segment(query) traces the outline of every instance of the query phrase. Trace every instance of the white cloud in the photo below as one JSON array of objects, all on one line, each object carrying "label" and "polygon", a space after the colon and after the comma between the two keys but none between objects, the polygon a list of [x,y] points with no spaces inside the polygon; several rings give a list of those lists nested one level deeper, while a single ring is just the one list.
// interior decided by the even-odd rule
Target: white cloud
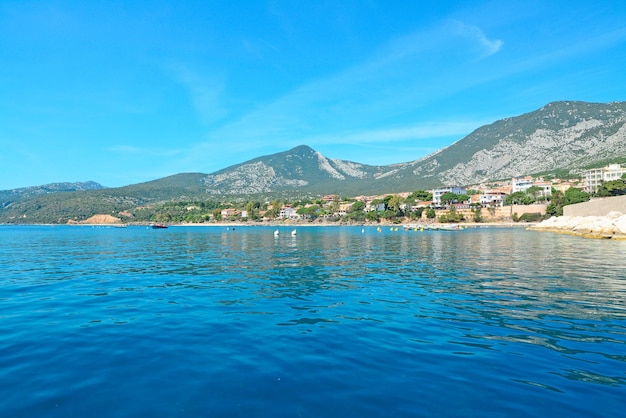
[{"label": "white cloud", "polygon": [[211,78],[202,76],[182,65],[173,66],[176,80],[184,87],[194,108],[202,123],[209,124],[218,121],[229,113],[221,101],[221,97],[224,89],[224,83],[217,78]]},{"label": "white cloud", "polygon": [[[205,159],[214,154],[216,148],[227,143],[229,152],[237,153],[258,150],[274,151],[301,144],[313,146],[335,143],[350,144],[402,142],[407,140],[464,135],[481,125],[471,122],[432,123],[427,121],[433,117],[427,113],[431,102],[439,101],[480,82],[476,77],[467,76],[468,64],[476,55],[458,54],[459,31],[451,33],[449,20],[436,26],[391,40],[367,59],[336,73],[304,84],[272,102],[262,103],[238,119],[208,132],[206,141],[193,148],[187,157],[187,161]],[[461,25],[463,39],[468,39],[480,47],[478,55],[493,54],[501,47],[502,41],[488,39],[477,27]],[[437,62],[432,65],[433,57]]]},{"label": "white cloud", "polygon": [[425,123],[397,128],[366,130],[355,132],[348,132],[311,137],[306,139],[307,142],[318,144],[351,144],[360,145],[368,143],[380,143],[403,142],[409,140],[416,140],[455,136],[463,136],[468,134],[472,131],[485,124],[485,121],[475,121],[471,122],[443,122]]},{"label": "white cloud", "polygon": [[480,48],[482,50],[483,56],[490,56],[498,52],[503,47],[503,41],[498,39],[489,39],[485,34],[482,29],[476,26],[466,24],[460,21],[451,21],[454,32],[476,43]]}]

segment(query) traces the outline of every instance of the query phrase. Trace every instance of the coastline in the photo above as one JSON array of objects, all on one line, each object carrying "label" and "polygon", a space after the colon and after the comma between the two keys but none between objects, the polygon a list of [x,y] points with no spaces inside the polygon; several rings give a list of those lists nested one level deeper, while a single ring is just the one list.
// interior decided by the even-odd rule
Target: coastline
[{"label": "coastline", "polygon": [[[401,223],[397,224],[391,223],[351,223],[329,222],[308,222],[304,223],[292,222],[281,222],[265,221],[263,222],[233,222],[199,223],[167,223],[167,227],[183,227],[234,228],[238,227],[242,228],[251,227],[299,228],[322,227],[356,227],[418,229],[450,229],[450,227],[459,227],[459,229],[480,228],[501,228],[516,227],[530,229],[538,223],[520,222],[451,223],[428,222],[430,223]],[[77,223],[55,224],[48,223],[44,224],[35,223],[13,224],[6,223],[0,224],[0,226],[50,226],[93,227],[106,227],[123,229],[127,227],[150,227],[152,223],[145,222],[131,223],[122,223],[118,222],[112,223]]]},{"label": "coastline", "polygon": [[528,228],[530,230],[544,232],[550,232],[578,236],[585,238],[621,240],[626,240],[626,216],[620,212],[611,212],[605,216],[563,216],[550,218]]}]

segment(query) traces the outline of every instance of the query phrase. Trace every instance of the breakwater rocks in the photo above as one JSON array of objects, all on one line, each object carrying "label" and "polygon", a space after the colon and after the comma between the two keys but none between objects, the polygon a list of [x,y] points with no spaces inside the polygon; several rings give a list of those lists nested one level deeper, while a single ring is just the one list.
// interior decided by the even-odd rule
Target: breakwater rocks
[{"label": "breakwater rocks", "polygon": [[544,231],[570,234],[590,238],[615,239],[626,240],[626,215],[619,212],[611,212],[605,216],[563,216],[550,218],[538,224],[528,228],[530,230]]}]

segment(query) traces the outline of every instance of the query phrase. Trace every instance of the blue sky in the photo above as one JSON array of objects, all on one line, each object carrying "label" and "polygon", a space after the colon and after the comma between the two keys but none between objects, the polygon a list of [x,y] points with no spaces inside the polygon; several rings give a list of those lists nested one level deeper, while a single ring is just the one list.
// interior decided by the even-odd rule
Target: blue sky
[{"label": "blue sky", "polygon": [[183,172],[210,173],[247,160],[306,144],[328,157],[378,165],[412,161],[453,143],[483,125],[534,110],[554,100],[626,101],[626,8],[623,1],[366,1],[129,1],[0,1],[0,190],[57,182],[93,180],[110,187],[133,184]]}]

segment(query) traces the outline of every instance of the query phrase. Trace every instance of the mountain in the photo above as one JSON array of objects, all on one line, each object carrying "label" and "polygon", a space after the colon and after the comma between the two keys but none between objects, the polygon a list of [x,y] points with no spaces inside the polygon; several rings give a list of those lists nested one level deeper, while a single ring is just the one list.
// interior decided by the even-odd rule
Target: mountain
[{"label": "mountain", "polygon": [[8,190],[0,190],[0,202],[5,204],[12,199],[17,199],[54,193],[69,192],[87,190],[96,190],[106,188],[100,184],[93,181],[88,181],[86,182],[73,182],[52,183],[44,185],[27,187]]},{"label": "mountain", "polygon": [[300,193],[334,193],[351,195],[407,191],[451,185],[467,185],[531,174],[553,172],[576,174],[590,166],[626,156],[626,102],[602,104],[579,102],[553,102],[538,110],[516,117],[508,118],[480,128],[450,146],[420,160],[385,166],[374,166],[328,158],[306,146],[300,146],[288,151],[251,160],[208,175],[204,180],[208,194],[219,195],[236,194],[241,195],[290,191]]},{"label": "mountain", "polygon": [[538,110],[517,117],[507,118],[480,128],[461,140],[413,165],[415,174],[425,180],[430,178],[441,184],[473,184],[485,181],[529,174],[557,171],[565,171],[573,174],[582,172],[585,168],[626,157],[626,102],[616,102],[608,104],[567,101],[550,103]]},{"label": "mountain", "polygon": [[113,214],[143,206],[149,206],[157,203],[178,200],[199,200],[206,199],[206,193],[201,180],[207,175],[198,173],[183,173],[152,181],[116,188],[96,188],[89,190],[78,190],[71,192],[61,192],[62,188],[51,188],[47,186],[38,186],[31,189],[46,189],[48,193],[18,193],[19,189],[0,191],[0,223],[65,223],[68,219],[81,220],[97,214]]},{"label": "mountain", "polygon": [[81,219],[97,213],[115,213],[167,201],[196,201],[305,196],[328,194],[349,196],[404,192],[450,185],[468,185],[525,175],[540,174],[576,175],[587,168],[601,166],[609,162],[626,163],[626,102],[594,103],[564,101],[550,103],[538,110],[518,116],[500,120],[480,128],[453,144],[419,160],[383,166],[368,165],[326,157],[305,145],[283,152],[261,157],[229,167],[211,174],[183,173],[144,183],[117,188],[104,188],[96,183],[62,183],[0,192],[0,222],[62,222],[70,218]]},{"label": "mountain", "polygon": [[362,189],[367,186],[367,182],[379,175],[383,169],[379,167],[366,165],[348,161],[327,158],[306,145],[302,145],[287,151],[258,158],[227,168],[206,176],[203,180],[208,195],[250,195],[289,191],[303,193],[328,193],[345,192],[351,189]]}]

